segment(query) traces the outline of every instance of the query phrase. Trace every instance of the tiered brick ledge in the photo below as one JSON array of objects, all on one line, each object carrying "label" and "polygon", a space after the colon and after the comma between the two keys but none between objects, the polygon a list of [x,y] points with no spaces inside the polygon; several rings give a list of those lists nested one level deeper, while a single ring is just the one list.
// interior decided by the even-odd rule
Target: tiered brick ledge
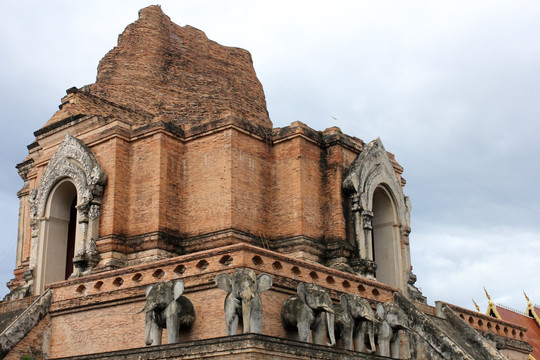
[{"label": "tiered brick ledge", "polygon": [[375,301],[392,301],[392,293],[397,290],[384,284],[330,268],[318,264],[296,259],[254,246],[246,244],[236,244],[215,249],[105,272],[51,284],[55,296],[52,312],[65,309],[62,302],[70,300],[80,299],[79,305],[96,303],[92,298],[101,294],[113,295],[116,291],[122,299],[126,299],[127,291],[139,299],[145,294],[140,288],[157,282],[173,279],[182,279],[185,284],[186,293],[215,287],[214,280],[217,273],[230,272],[239,267],[247,267],[256,271],[270,274],[274,280],[273,290],[293,293],[298,282],[314,282],[330,290],[332,296],[337,300],[340,293],[354,293]]},{"label": "tiered brick ledge", "polygon": [[443,304],[451,309],[462,319],[475,329],[485,332],[489,332],[504,337],[522,341],[525,341],[525,334],[527,329],[518,325],[477,312],[444,302],[440,302],[438,303]]},{"label": "tiered brick ledge", "polygon": [[371,355],[324,346],[258,334],[246,334],[240,335],[186,342],[168,345],[154,346],[111,352],[60,358],[55,360],[87,360],[100,359],[104,360],[113,359],[138,360],[143,359],[198,359],[202,358],[209,359],[262,360],[282,360],[285,355],[287,359],[326,359],[341,360],[360,359],[381,360],[390,358],[375,355]]}]

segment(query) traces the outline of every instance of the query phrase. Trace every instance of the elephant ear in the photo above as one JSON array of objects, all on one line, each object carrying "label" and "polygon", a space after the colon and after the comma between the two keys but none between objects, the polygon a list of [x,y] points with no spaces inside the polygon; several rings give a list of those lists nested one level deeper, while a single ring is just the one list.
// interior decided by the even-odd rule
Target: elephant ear
[{"label": "elephant ear", "polygon": [[215,279],[215,284],[216,282],[217,287],[227,292],[228,293],[232,292],[232,288],[231,279],[229,275],[225,273],[223,273],[218,275]]},{"label": "elephant ear", "polygon": [[272,280],[271,276],[265,273],[261,274],[257,277],[257,292],[260,293],[269,289],[272,285]]},{"label": "elephant ear", "polygon": [[380,323],[380,322],[375,314],[368,300],[364,299],[362,299],[359,303],[362,309],[361,308],[361,313],[364,318],[368,320],[376,323]]},{"label": "elephant ear", "polygon": [[340,297],[340,304],[342,308],[344,311],[348,311],[348,299],[347,294],[342,294]]},{"label": "elephant ear", "polygon": [[297,287],[297,293],[299,297],[302,301],[303,303],[307,303],[307,298],[306,300],[307,295],[307,291],[306,284],[302,282],[300,282]]},{"label": "elephant ear", "polygon": [[184,284],[182,280],[177,280],[179,281],[176,281],[173,288],[173,292],[174,300],[178,300],[184,291]]},{"label": "elephant ear", "polygon": [[380,320],[385,320],[386,314],[385,306],[381,303],[380,302],[377,306],[376,311],[377,315]]},{"label": "elephant ear", "polygon": [[390,320],[389,322],[392,327],[397,328],[408,328],[409,324],[409,320],[405,312],[395,304],[392,304],[392,309],[391,307],[392,315],[393,315]]}]

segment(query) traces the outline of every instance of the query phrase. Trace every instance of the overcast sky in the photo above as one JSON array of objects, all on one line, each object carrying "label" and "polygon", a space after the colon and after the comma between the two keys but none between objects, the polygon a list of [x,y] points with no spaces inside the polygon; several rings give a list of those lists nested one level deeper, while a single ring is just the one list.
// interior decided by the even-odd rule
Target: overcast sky
[{"label": "overcast sky", "polygon": [[[472,297],[485,309],[487,302],[482,288],[486,286],[494,301],[523,311],[526,305],[522,291],[526,292],[533,302],[540,303],[540,193],[538,185],[540,177],[540,1],[440,1],[169,1],[161,0],[162,9],[179,25],[189,24],[204,31],[209,38],[225,45],[245,48],[251,52],[257,74],[264,87],[271,119],[277,128],[299,120],[320,131],[333,125],[368,142],[378,137],[404,168],[405,192],[412,199],[411,257],[419,286],[430,303],[442,300],[473,309]],[[43,126],[56,110],[67,88],[94,83],[99,60],[116,45],[117,37],[138,15],[138,9],[153,4],[147,1],[3,1],[0,28],[0,89],[1,93],[0,182],[0,296],[9,291],[2,284],[12,278],[16,252],[18,201],[16,194],[23,184],[15,168],[28,154],[26,146],[34,140],[33,132]]]}]

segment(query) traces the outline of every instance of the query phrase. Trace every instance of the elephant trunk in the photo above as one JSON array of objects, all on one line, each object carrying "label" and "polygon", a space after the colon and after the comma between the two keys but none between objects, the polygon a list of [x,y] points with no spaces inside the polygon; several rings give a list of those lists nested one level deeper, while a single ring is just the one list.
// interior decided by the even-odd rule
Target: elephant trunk
[{"label": "elephant trunk", "polygon": [[146,305],[141,310],[136,313],[138,314],[144,312],[149,313],[147,312],[151,312],[157,309],[158,307],[163,306],[163,304],[159,302],[153,301],[148,301],[144,304]]},{"label": "elephant trunk", "polygon": [[254,297],[254,293],[250,290],[246,290],[241,294],[242,302],[242,311],[243,329],[243,333],[250,333],[251,331],[250,325],[252,305]]},{"label": "elephant trunk", "polygon": [[148,346],[152,345],[153,340],[150,338],[151,332],[153,312],[151,311],[147,311],[146,314],[145,336],[145,342]]},{"label": "elephant trunk", "polygon": [[335,346],[336,342],[335,340],[334,327],[334,315],[333,311],[331,312],[328,311],[329,312],[326,312],[327,328],[328,336],[330,341],[331,342],[326,344],[329,346]]}]

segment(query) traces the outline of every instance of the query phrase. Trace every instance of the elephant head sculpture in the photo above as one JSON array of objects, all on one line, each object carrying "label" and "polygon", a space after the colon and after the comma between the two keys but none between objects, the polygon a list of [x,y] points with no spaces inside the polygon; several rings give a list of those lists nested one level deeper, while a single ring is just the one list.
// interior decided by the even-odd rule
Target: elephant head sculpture
[{"label": "elephant head sculpture", "polygon": [[195,313],[193,305],[189,299],[182,295],[184,288],[184,283],[180,280],[171,280],[151,285],[146,288],[146,302],[145,306],[141,312],[145,312],[146,316],[145,339],[146,345],[160,345],[162,340],[162,329],[167,328],[167,340],[169,344],[178,342],[179,332],[180,327],[185,328],[190,328],[194,321],[195,317]]},{"label": "elephant head sculpture", "polygon": [[326,345],[335,346],[334,321],[334,310],[332,301],[329,295],[323,288],[316,284],[312,283],[300,283],[297,288],[297,295],[290,296],[283,304],[281,312],[282,321],[286,327],[296,327],[298,331],[299,340],[307,342],[309,339],[309,331],[312,331],[313,342],[317,344],[323,344],[324,332],[324,324],[323,317],[326,317],[326,325],[329,341],[331,342]]},{"label": "elephant head sculpture", "polygon": [[[335,307],[335,324],[336,332],[340,335],[342,343],[342,347],[348,350],[355,350],[361,352],[375,353],[376,348],[374,333],[374,323],[379,323],[371,306],[368,300],[364,299],[357,295],[351,294],[342,294],[340,298],[340,305]],[[366,352],[365,339],[366,331],[369,338],[369,348]]]},{"label": "elephant head sculpture", "polygon": [[409,328],[409,321],[405,312],[394,303],[378,303],[376,311],[380,322],[377,328],[379,352],[379,355],[395,358],[399,358],[400,348],[400,343],[399,332]]},{"label": "elephant head sculpture", "polygon": [[236,269],[231,277],[225,273],[219,274],[215,280],[217,286],[228,293],[225,299],[224,305],[227,336],[236,334],[239,320],[241,317],[243,324],[243,333],[260,333],[262,328],[262,302],[259,293],[268,290],[272,285],[272,278],[267,274],[260,274],[258,277],[253,270],[245,268]]}]

